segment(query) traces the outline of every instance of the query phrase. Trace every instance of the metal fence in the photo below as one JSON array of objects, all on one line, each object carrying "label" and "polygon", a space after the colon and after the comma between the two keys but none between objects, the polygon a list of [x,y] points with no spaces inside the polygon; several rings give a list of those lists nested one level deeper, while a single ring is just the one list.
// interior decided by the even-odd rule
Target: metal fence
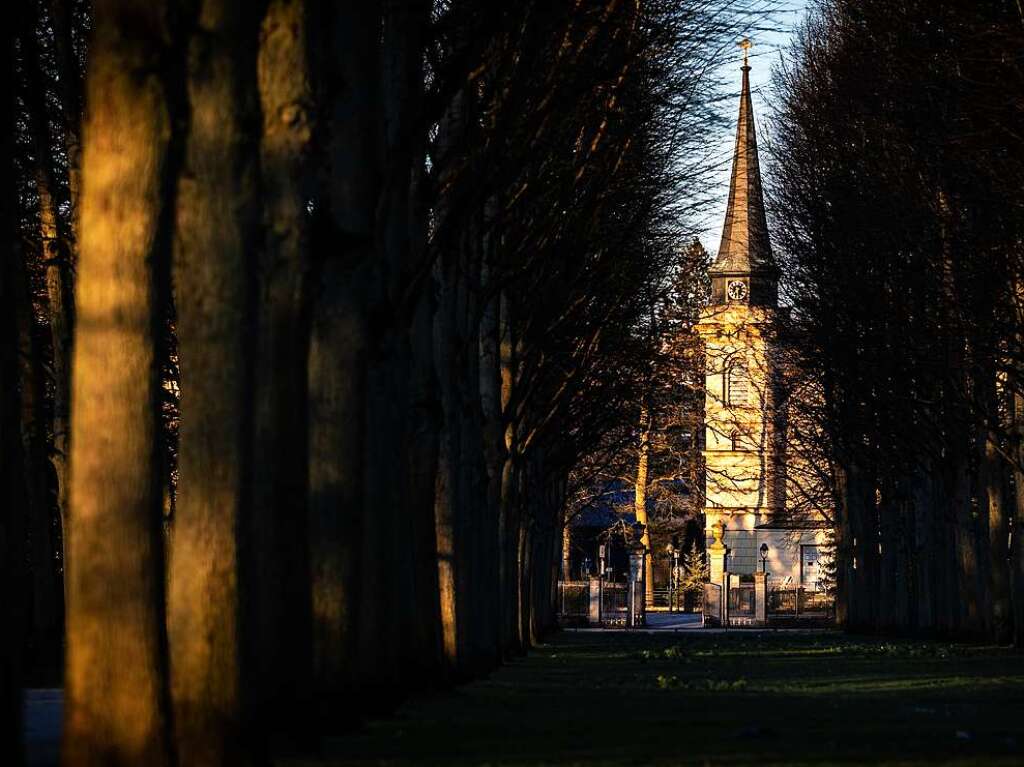
[{"label": "metal fence", "polygon": [[815,591],[800,587],[788,589],[773,589],[768,594],[768,613],[769,619],[775,617],[782,618],[811,620],[816,619],[830,620],[834,613],[834,599],[824,591]]},{"label": "metal fence", "polygon": [[560,581],[558,585],[559,595],[559,614],[565,618],[586,621],[589,613],[589,585],[587,581]]},{"label": "metal fence", "polygon": [[620,625],[626,625],[628,612],[628,584],[622,583],[611,583],[607,582],[603,584],[602,593],[601,622],[605,624]]},{"label": "metal fence", "polygon": [[[566,625],[586,625],[629,626],[630,587],[634,589],[633,605],[634,609],[633,625],[638,626],[645,624],[645,612],[643,585],[641,581],[629,583],[613,582],[599,582],[595,579],[587,581],[558,581],[558,611],[560,621]],[[599,594],[593,594],[594,600],[592,604],[592,589],[599,589]]]},{"label": "metal fence", "polygon": [[[759,615],[757,586],[749,583],[739,583],[729,587],[723,601],[723,585],[715,583],[706,583],[699,598],[705,625],[807,625],[831,623],[834,619],[834,601],[828,593],[802,588],[776,588],[768,590],[764,612]],[[643,582],[599,582],[594,579],[587,581],[562,581],[558,582],[559,618],[565,625],[588,625],[629,626],[630,588],[634,589],[632,626],[642,626],[645,622]],[[592,589],[600,589],[600,595],[592,595]]]},{"label": "metal fence", "polygon": [[748,584],[741,584],[737,586],[731,586],[728,591],[728,613],[730,617],[743,618],[753,618],[755,615],[755,586]]}]

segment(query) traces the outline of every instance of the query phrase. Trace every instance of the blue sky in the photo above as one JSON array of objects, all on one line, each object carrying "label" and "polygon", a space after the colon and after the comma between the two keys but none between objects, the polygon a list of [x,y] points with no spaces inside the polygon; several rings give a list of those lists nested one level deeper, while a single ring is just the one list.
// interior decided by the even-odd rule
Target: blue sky
[{"label": "blue sky", "polygon": [[[763,150],[765,133],[768,127],[771,69],[780,62],[780,56],[790,43],[794,31],[804,17],[811,0],[780,0],[778,9],[767,24],[762,24],[758,27],[769,26],[773,29],[752,29],[746,33],[754,44],[750,52],[752,99],[758,133],[762,175],[770,162]],[[714,154],[719,159],[716,165],[715,180],[716,190],[715,203],[709,210],[705,219],[699,223],[704,231],[700,238],[708,252],[716,253],[719,246],[724,218],[735,135],[741,80],[742,51],[737,47],[724,53],[719,74],[726,83],[729,96],[725,103],[730,128],[721,136],[720,148]]]}]

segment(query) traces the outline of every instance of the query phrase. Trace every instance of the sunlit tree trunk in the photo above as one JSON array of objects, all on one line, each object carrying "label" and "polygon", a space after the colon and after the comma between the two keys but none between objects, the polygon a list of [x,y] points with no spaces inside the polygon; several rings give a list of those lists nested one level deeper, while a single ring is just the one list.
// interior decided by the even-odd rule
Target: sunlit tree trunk
[{"label": "sunlit tree trunk", "polygon": [[519,423],[513,398],[521,350],[515,333],[513,299],[503,292],[499,301],[499,363],[501,420],[503,424],[504,459],[501,468],[499,499],[499,574],[502,610],[501,622],[502,652],[507,655],[519,653],[522,649],[519,589],[519,568],[521,561],[522,539],[520,495],[521,463],[519,459]]},{"label": "sunlit tree trunk", "polygon": [[989,593],[988,605],[991,612],[989,623],[992,638],[999,643],[1006,643],[1011,640],[1013,625],[1010,600],[1010,583],[1008,491],[1006,484],[1006,464],[998,450],[998,435],[989,431],[986,435],[982,467],[983,486],[987,503],[987,519],[989,583],[985,584]]},{"label": "sunlit tree trunk", "polygon": [[645,558],[645,604],[652,607],[654,599],[653,568],[653,554],[650,550],[651,539],[647,509],[647,490],[649,479],[649,465],[651,446],[652,417],[648,406],[645,402],[641,407],[639,441],[637,452],[637,468],[635,482],[634,510],[636,521],[645,526],[643,535],[640,542],[648,552]]},{"label": "sunlit tree trunk", "polygon": [[[462,243],[446,228],[444,242],[434,246],[441,250],[432,272],[437,288],[437,306],[434,313],[432,342],[440,417],[437,437],[439,442],[434,497],[434,504],[442,642],[445,663],[452,672],[463,674],[471,652],[465,588],[468,577],[466,555],[466,527],[460,511],[460,469],[462,461],[461,422],[458,416],[457,366],[458,354],[456,334],[458,311],[459,268]],[[465,134],[467,96],[460,90],[453,98],[438,128],[438,153],[444,162],[454,164]],[[437,214],[441,220],[452,214],[443,204]]]},{"label": "sunlit tree trunk", "polygon": [[442,255],[436,271],[440,285],[438,309],[435,326],[435,354],[443,419],[440,435],[439,459],[435,501],[439,565],[440,593],[448,660],[461,675],[467,673],[472,657],[470,608],[467,589],[470,579],[469,549],[471,545],[464,507],[463,436],[458,386],[458,363],[457,334],[460,253],[456,244],[451,244]]},{"label": "sunlit tree trunk", "polygon": [[168,9],[158,1],[141,6],[131,0],[101,0],[95,4],[94,31],[87,87],[89,112],[85,122],[79,280],[76,293],[78,323],[73,363],[72,455],[68,573],[66,699],[63,762],[67,766],[169,765],[163,577],[156,426],[155,334],[165,287],[169,240],[170,195],[177,168],[172,132],[176,110],[162,74],[171,34],[166,24]]},{"label": "sunlit tree trunk", "polygon": [[178,188],[173,270],[183,414],[178,445],[179,484],[174,523],[174,546],[170,560],[167,622],[170,646],[171,684],[177,755],[182,765],[235,765],[245,761],[246,735],[243,720],[240,620],[242,589],[239,578],[240,533],[249,504],[252,376],[249,364],[253,331],[253,254],[260,229],[258,205],[256,55],[259,17],[231,0],[202,0],[187,53],[187,97],[190,110],[183,173]]}]

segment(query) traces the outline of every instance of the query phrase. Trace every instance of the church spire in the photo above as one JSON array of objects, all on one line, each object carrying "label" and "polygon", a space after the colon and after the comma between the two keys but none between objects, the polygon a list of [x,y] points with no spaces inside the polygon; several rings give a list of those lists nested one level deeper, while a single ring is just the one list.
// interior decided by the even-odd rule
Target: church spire
[{"label": "church spire", "polygon": [[[751,285],[750,303],[775,303],[775,267],[770,247],[759,166],[755,128],[749,81],[750,67],[747,54],[751,43],[745,38],[740,44],[744,51],[744,60],[738,122],[727,210],[719,252],[711,271],[713,277],[736,277],[753,278],[760,286]],[[757,286],[768,290],[763,292],[755,289]]]}]

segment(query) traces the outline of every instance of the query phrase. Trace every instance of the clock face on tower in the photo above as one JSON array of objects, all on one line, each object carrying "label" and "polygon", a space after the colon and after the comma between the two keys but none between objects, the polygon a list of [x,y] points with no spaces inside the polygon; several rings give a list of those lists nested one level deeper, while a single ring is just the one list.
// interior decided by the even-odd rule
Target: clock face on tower
[{"label": "clock face on tower", "polygon": [[742,281],[738,280],[728,281],[727,288],[727,294],[729,299],[738,301],[746,298],[747,292],[746,284]]}]

